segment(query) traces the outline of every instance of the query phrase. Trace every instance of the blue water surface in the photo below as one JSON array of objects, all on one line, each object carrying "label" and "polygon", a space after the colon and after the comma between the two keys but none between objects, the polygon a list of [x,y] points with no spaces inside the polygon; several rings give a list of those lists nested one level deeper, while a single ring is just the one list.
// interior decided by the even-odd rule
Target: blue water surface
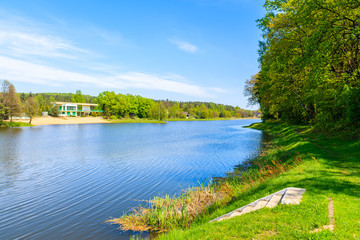
[{"label": "blue water surface", "polygon": [[145,200],[160,194],[177,194],[183,189],[214,176],[223,176],[236,165],[257,154],[261,145],[262,132],[242,127],[260,120],[233,120],[231,121],[212,121],[170,122],[166,124],[104,124],[40,126],[27,128],[18,128],[0,129],[0,239],[129,239],[129,232],[118,231],[116,226],[103,223],[111,217],[118,217],[133,207],[142,203],[137,200]]}]

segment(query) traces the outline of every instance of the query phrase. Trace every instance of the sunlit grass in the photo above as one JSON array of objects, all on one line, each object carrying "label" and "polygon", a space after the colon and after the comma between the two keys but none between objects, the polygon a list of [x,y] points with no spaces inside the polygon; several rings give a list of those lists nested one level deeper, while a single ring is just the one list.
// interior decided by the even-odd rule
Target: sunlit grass
[{"label": "sunlit grass", "polygon": [[108,120],[112,123],[151,123],[160,124],[164,124],[167,122],[160,120],[155,120],[139,118],[133,118],[135,119],[129,118],[122,118],[120,119]]},{"label": "sunlit grass", "polygon": [[0,127],[26,127],[35,126],[26,122],[3,122],[3,126],[2,124]]},{"label": "sunlit grass", "polygon": [[[230,181],[234,195],[233,199],[225,205],[214,205],[208,209],[207,213],[195,219],[189,230],[177,229],[160,236],[160,239],[360,239],[360,140],[350,140],[348,132],[341,135],[337,133],[333,137],[329,132],[325,135],[314,132],[311,128],[300,126],[292,126],[273,123],[259,123],[251,127],[263,130],[271,134],[273,138],[266,151],[253,161],[255,167],[246,170],[245,164],[223,181]],[[287,187],[299,187],[307,190],[300,205],[293,206],[281,205],[271,209],[264,209],[220,222],[209,223],[210,220],[243,206],[255,200]],[[329,224],[327,205],[327,197],[333,198],[335,211],[335,228],[333,232],[325,230],[314,233],[311,231]]]}]

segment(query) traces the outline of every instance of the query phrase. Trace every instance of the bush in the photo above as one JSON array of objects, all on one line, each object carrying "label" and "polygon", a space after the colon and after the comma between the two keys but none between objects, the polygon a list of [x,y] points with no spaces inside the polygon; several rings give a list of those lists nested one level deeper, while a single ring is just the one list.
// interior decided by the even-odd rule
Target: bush
[{"label": "bush", "polygon": [[53,107],[49,109],[48,113],[50,116],[57,117],[59,116],[59,110],[57,106],[53,106]]}]

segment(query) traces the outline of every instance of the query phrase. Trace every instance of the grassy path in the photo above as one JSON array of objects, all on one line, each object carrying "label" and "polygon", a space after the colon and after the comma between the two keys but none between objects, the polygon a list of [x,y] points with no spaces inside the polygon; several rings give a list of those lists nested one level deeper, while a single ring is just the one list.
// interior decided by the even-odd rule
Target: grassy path
[{"label": "grassy path", "polygon": [[[161,236],[160,239],[360,239],[360,140],[346,140],[339,138],[329,138],[315,134],[305,127],[298,127],[275,124],[254,124],[252,128],[260,129],[272,135],[272,146],[266,152],[264,157],[274,159],[285,159],[300,158],[301,162],[294,168],[288,171],[261,181],[257,180],[248,189],[237,191],[235,197],[229,204],[210,209],[206,215],[200,218],[187,230],[175,230]],[[300,205],[280,205],[272,209],[266,208],[237,217],[219,222],[209,223],[210,220],[215,218],[258,199],[288,187],[304,188],[307,190]],[[333,232],[326,230],[315,232],[311,231],[329,224],[328,211],[328,197],[333,199],[334,208],[335,228]]]}]

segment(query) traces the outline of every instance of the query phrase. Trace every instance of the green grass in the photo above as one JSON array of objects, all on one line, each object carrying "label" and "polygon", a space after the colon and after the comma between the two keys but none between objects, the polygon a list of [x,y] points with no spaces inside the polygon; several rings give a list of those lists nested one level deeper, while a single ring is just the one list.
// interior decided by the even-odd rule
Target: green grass
[{"label": "green grass", "polygon": [[144,119],[138,118],[133,119],[131,118],[121,118],[123,119],[109,120],[111,123],[150,123],[163,124],[167,123],[165,121],[157,120]]},{"label": "green grass", "polygon": [[[263,177],[253,169],[251,176],[251,184],[238,183],[232,178],[225,180],[232,182],[235,194],[233,200],[225,205],[219,205],[209,208],[206,214],[197,218],[189,229],[180,229],[174,230],[160,236],[161,240],[178,239],[360,239],[360,140],[347,140],[337,134],[337,137],[326,137],[313,132],[310,128],[299,126],[291,126],[274,123],[260,123],[250,126],[253,128],[263,130],[272,136],[271,146],[257,159],[266,162],[276,161],[281,163],[285,166],[291,166],[284,172]],[[210,220],[247,204],[255,200],[287,187],[299,187],[307,190],[300,205],[281,205],[271,209],[263,209],[220,222],[209,223]],[[315,233],[310,232],[315,229],[329,224],[328,215],[328,197],[333,198],[335,211],[335,228],[334,232],[326,230]]]},{"label": "green grass", "polygon": [[216,118],[200,119],[195,119],[191,118],[187,119],[179,118],[168,118],[170,119],[165,120],[170,122],[175,121],[210,121],[225,120],[230,120],[233,118]]},{"label": "green grass", "polygon": [[260,119],[258,118],[236,118],[230,117],[232,118],[216,118],[200,119],[190,119],[174,118],[170,118],[165,121],[169,121],[167,122],[175,121],[212,121],[227,120],[231,120],[248,119]]},{"label": "green grass", "polygon": [[28,123],[22,122],[4,122],[2,126],[0,126],[1,127],[24,127],[35,126],[33,125]]}]

